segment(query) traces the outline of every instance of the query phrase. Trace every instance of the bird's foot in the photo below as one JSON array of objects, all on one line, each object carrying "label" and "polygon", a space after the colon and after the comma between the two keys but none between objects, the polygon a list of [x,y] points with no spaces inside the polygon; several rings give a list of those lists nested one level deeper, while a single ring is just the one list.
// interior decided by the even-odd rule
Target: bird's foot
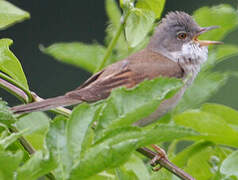
[{"label": "bird's foot", "polygon": [[155,171],[159,171],[162,167],[163,166],[156,167],[154,166],[157,166],[158,163],[156,162],[163,158],[168,159],[165,151],[161,148],[156,145],[153,144],[151,145],[153,149],[157,152],[156,156],[152,159],[150,163],[152,167],[153,166],[154,168],[151,170]]}]

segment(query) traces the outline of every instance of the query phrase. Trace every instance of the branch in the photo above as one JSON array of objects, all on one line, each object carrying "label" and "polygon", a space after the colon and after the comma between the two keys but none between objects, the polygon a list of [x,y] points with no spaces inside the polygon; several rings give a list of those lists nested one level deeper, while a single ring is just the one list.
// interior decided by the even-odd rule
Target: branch
[{"label": "branch", "polygon": [[[48,110],[54,112],[55,113],[63,115],[67,117],[69,117],[72,112],[72,111],[66,108],[62,107],[59,107],[54,109]],[[33,97],[33,99],[35,102],[39,102],[45,100],[43,98],[39,97],[36,93],[32,92],[31,93]]]},{"label": "branch", "polygon": [[1,79],[0,83],[0,87],[1,87],[8,91],[8,92],[12,94],[22,101],[26,103],[28,103],[32,101],[32,99],[31,92],[26,88],[18,82],[7,75],[1,72],[0,73],[0,79]]},{"label": "branch", "polygon": [[[172,163],[166,158],[164,157],[162,157],[160,158],[155,161],[155,165],[161,164],[159,165],[162,167],[163,167],[175,175],[183,180],[195,180],[194,178],[182,170]],[[138,148],[137,151],[150,159],[153,159],[157,154],[158,153],[154,152],[147,148],[143,147],[144,148]]]},{"label": "branch", "polygon": [[28,102],[29,100],[29,99],[25,92],[16,86],[15,86],[12,84],[0,78],[0,87],[1,87],[7,91],[14,95],[20,100],[24,102]]}]

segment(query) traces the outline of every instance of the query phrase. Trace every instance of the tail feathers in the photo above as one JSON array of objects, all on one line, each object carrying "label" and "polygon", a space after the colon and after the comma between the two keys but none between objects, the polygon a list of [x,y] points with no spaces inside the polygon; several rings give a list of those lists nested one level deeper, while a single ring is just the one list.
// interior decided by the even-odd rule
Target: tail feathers
[{"label": "tail feathers", "polygon": [[60,97],[50,98],[42,101],[36,102],[34,102],[29,104],[16,106],[11,108],[11,109],[14,113],[19,114],[28,113],[36,111],[44,111],[55,108],[61,106],[68,106],[80,103],[83,101],[75,99],[74,99],[64,96],[58,96]]}]

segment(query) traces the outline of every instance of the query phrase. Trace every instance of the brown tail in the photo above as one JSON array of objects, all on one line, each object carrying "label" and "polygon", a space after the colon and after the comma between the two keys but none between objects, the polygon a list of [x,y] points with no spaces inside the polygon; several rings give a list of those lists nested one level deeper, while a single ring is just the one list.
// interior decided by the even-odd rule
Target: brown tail
[{"label": "brown tail", "polygon": [[61,106],[68,106],[76,104],[83,102],[82,101],[75,99],[70,98],[65,96],[58,96],[60,97],[51,98],[38,102],[34,102],[29,104],[16,106],[11,108],[11,109],[14,113],[19,114],[27,113],[37,111],[44,111],[55,108]]}]

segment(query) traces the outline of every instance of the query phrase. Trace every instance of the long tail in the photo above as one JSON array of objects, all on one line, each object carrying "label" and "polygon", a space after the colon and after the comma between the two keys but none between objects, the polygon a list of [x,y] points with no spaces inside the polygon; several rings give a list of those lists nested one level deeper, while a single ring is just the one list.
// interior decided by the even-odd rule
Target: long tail
[{"label": "long tail", "polygon": [[19,114],[27,113],[37,111],[44,111],[55,108],[61,106],[68,106],[76,104],[83,102],[82,101],[78,99],[73,99],[66,96],[57,96],[59,97],[51,98],[47,99],[42,101],[30,103],[30,104],[16,106],[11,108],[11,109],[14,113]]}]

